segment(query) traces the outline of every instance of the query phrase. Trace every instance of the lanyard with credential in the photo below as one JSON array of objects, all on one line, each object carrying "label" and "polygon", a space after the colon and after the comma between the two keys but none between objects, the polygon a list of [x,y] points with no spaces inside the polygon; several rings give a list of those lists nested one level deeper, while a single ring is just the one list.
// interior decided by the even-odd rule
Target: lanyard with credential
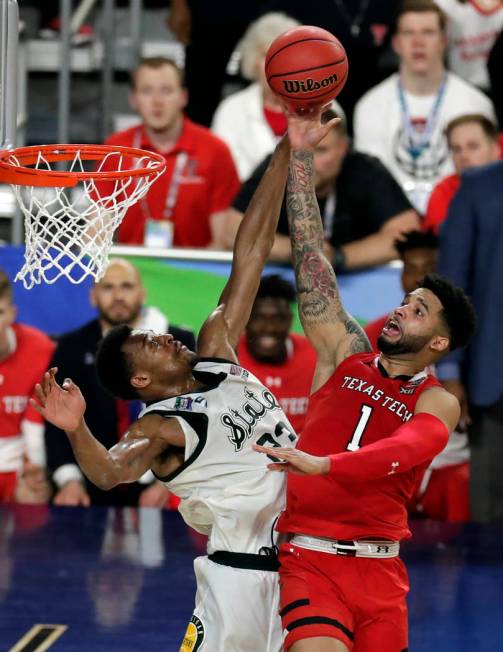
[{"label": "lanyard with credential", "polygon": [[400,78],[398,78],[398,92],[402,117],[402,123],[407,134],[408,150],[413,160],[416,161],[430,144],[430,139],[436,125],[441,104],[447,83],[447,77],[444,78],[439,88],[431,110],[427,118],[424,130],[419,135],[414,128],[412,119],[407,104],[403,87]]},{"label": "lanyard with credential", "polygon": [[[170,220],[177,201],[181,178],[184,169],[188,159],[188,154],[185,152],[179,152],[176,157],[173,173],[168,187],[164,209],[162,215],[155,219]],[[143,217],[148,220],[154,218],[151,213],[146,197],[141,197],[139,204]],[[141,126],[135,133],[134,138],[133,147],[140,148],[141,140]]]}]

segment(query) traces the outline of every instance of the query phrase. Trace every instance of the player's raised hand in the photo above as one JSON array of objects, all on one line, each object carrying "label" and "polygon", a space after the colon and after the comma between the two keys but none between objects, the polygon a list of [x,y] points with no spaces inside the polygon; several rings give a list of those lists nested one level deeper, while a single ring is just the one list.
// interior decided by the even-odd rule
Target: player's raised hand
[{"label": "player's raised hand", "polygon": [[65,379],[61,387],[54,378],[58,368],[52,368],[43,375],[42,382],[35,387],[35,395],[37,400],[30,399],[31,405],[48,421],[54,425],[68,432],[72,432],[76,430],[81,423],[86,409],[86,404],[78,386],[73,383],[70,379]]},{"label": "player's raised hand", "polygon": [[320,118],[327,107],[317,107],[309,109],[303,109],[291,107],[285,107],[285,111],[288,119],[288,134],[292,150],[311,150],[326,136],[333,127],[342,120],[339,118],[334,118],[323,125]]},{"label": "player's raised hand", "polygon": [[271,471],[290,472],[300,475],[324,475],[328,473],[330,466],[330,461],[328,457],[322,457],[314,456],[294,448],[268,447],[253,444],[252,448],[256,451],[283,461],[270,463],[268,467]]}]

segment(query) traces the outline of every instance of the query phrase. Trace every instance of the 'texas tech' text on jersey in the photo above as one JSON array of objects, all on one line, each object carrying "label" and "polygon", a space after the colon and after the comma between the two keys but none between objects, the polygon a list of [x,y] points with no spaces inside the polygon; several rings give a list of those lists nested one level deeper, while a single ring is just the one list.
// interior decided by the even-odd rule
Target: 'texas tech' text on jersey
[{"label": "'texas tech' text on jersey", "polygon": [[[416,403],[422,392],[439,384],[435,378],[424,371],[413,377],[402,376],[390,378],[379,362],[379,356],[373,353],[352,355],[341,363],[327,382],[311,396],[306,422],[297,447],[313,455],[323,456],[354,451],[392,435],[401,426],[413,417]],[[428,463],[419,465],[408,471],[400,472],[399,462],[391,457],[383,460],[384,473],[382,478],[362,481],[341,481],[335,476],[305,477],[289,474],[287,508],[279,523],[280,531],[301,533],[338,539],[355,539],[369,537],[397,540],[410,536],[407,524],[406,504]]]}]

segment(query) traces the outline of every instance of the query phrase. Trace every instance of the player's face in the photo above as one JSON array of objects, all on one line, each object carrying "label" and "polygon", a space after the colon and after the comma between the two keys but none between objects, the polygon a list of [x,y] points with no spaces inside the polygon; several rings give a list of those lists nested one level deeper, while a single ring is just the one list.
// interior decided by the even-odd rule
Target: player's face
[{"label": "player's face", "polygon": [[442,63],[444,53],[446,46],[446,37],[440,26],[440,20],[437,12],[409,12],[402,15],[399,21],[397,33],[393,40],[393,46],[400,58],[401,65],[411,72],[418,74],[426,74]]},{"label": "player's face", "polygon": [[380,351],[387,355],[416,354],[426,349],[437,334],[446,337],[442,327],[440,314],[443,308],[439,299],[430,291],[424,288],[419,288],[405,296],[403,303],[390,314],[378,340],[378,346]]},{"label": "player's face", "polygon": [[317,191],[323,189],[329,185],[335,180],[339,173],[348,148],[348,142],[346,137],[332,128],[314,149],[314,161],[315,183]]},{"label": "player's face", "polygon": [[145,295],[137,270],[131,265],[120,262],[109,266],[103,278],[94,286],[91,296],[93,305],[97,308],[100,318],[111,326],[127,323],[133,324],[140,314]]},{"label": "player's face", "polygon": [[152,331],[140,330],[134,330],[123,347],[124,352],[130,357],[135,373],[148,375],[154,383],[167,384],[173,384],[191,370],[196,360],[196,354],[190,350],[179,341],[174,339],[171,334],[157,334]]},{"label": "player's face", "polygon": [[436,249],[426,248],[418,248],[406,251],[403,256],[402,285],[404,291],[407,295],[415,290],[426,274],[436,271],[438,252]]},{"label": "player's face", "polygon": [[292,320],[292,313],[288,301],[280,298],[259,298],[255,302],[246,330],[246,337],[249,350],[252,356],[260,361],[275,363],[283,361],[286,357],[286,343]]},{"label": "player's face", "polygon": [[16,309],[11,300],[9,296],[0,297],[0,345],[6,336],[7,330],[12,324],[14,322],[16,314]]},{"label": "player's face", "polygon": [[167,64],[157,68],[145,66],[140,67],[136,74],[135,81],[135,87],[130,96],[131,105],[141,117],[146,127],[155,132],[162,132],[173,127],[180,118],[187,101],[187,95],[185,90],[182,86],[177,72],[171,65]]},{"label": "player's face", "polygon": [[497,143],[486,135],[481,126],[476,122],[460,124],[451,131],[449,139],[449,144],[455,169],[459,175],[468,168],[487,164],[498,160],[499,156],[499,147]]}]

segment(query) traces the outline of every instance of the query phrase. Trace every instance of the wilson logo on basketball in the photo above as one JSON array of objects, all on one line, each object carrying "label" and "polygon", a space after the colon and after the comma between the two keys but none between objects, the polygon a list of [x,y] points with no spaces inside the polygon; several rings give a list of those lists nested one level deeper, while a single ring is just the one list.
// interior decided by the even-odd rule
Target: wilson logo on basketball
[{"label": "wilson logo on basketball", "polygon": [[338,79],[337,73],[336,75],[335,73],[319,81],[316,81],[310,77],[304,80],[289,80],[283,79],[282,81],[284,88],[287,93],[306,93],[318,90],[322,88],[327,88],[337,83]]}]

